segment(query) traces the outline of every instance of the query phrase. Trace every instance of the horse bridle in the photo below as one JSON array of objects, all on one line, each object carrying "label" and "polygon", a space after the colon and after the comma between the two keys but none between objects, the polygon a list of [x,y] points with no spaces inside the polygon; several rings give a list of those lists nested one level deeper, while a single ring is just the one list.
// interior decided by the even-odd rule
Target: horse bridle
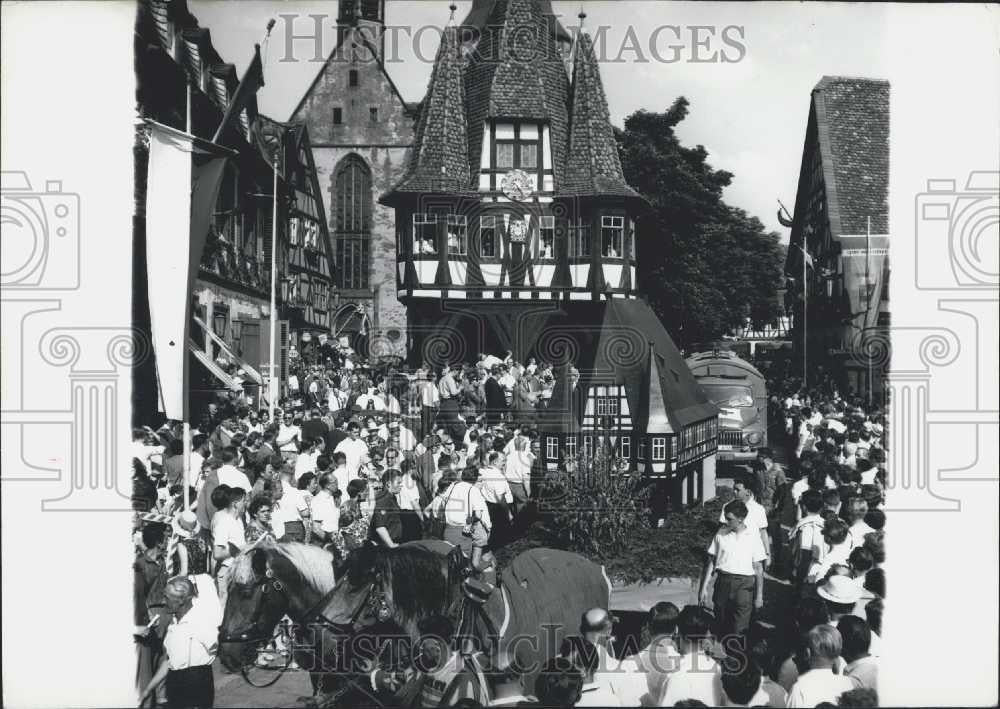
[{"label": "horse bridle", "polygon": [[[337,589],[336,585],[302,615],[303,624],[309,624],[312,619],[337,633],[356,633],[378,621],[388,620],[393,612],[387,601],[382,586],[381,578],[377,576],[371,583],[366,594],[353,613],[348,623],[339,623],[331,619],[320,610],[330,601]],[[252,616],[248,627],[240,632],[220,633],[219,643],[262,643],[271,639],[274,630],[263,617],[265,603],[261,603]],[[283,584],[269,567],[251,588],[260,586],[262,594],[280,594],[287,610],[291,603]],[[261,684],[252,681],[248,672],[250,665],[243,664],[240,670],[245,682],[257,688],[266,688],[276,683],[290,667],[293,659],[293,653],[289,652],[287,661],[269,682]],[[366,688],[348,676],[344,686],[337,694],[343,694],[351,685],[366,693]],[[376,654],[381,655],[384,650],[384,644]]]},{"label": "horse bridle", "polygon": [[[226,633],[220,633],[219,644],[230,643],[258,643],[270,640],[273,634],[273,628],[266,627],[267,621],[262,617],[266,603],[261,603],[251,617],[249,626],[240,632]],[[284,600],[286,608],[290,605],[290,601],[282,583],[273,574],[272,570],[268,569],[260,580],[256,581],[251,588],[261,587],[261,591],[265,596],[269,593],[279,594]]]}]

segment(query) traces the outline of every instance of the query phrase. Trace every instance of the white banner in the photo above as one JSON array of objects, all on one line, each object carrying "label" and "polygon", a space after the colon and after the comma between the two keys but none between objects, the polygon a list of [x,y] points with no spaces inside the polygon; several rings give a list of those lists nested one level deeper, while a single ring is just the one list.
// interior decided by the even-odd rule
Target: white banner
[{"label": "white banner", "polygon": [[201,258],[226,159],[209,157],[194,147],[189,136],[159,124],[151,124],[146,205],[146,238],[148,294],[151,324],[151,338],[156,361],[160,406],[169,419],[187,420],[187,396],[189,381],[187,345],[191,321],[190,302],[194,281]]}]

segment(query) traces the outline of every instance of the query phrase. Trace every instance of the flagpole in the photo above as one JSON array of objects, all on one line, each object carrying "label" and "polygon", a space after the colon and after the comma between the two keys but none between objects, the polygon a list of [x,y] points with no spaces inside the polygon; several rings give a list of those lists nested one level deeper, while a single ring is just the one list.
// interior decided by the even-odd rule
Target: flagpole
[{"label": "flagpole", "polygon": [[807,326],[808,318],[807,314],[808,310],[807,273],[807,253],[805,249],[805,239],[803,236],[803,245],[799,247],[803,254],[803,300],[804,304],[803,317],[803,389],[807,389],[807,374],[808,370],[807,365],[808,360],[807,353]]},{"label": "flagpole", "polygon": [[[183,476],[184,480],[182,494],[185,513],[189,512],[191,503],[189,492],[189,488],[191,481],[191,455],[192,441],[189,420],[189,403],[190,391],[184,391],[184,402],[182,428],[183,426],[182,443],[184,452],[183,457]],[[190,79],[186,77],[186,83],[185,129],[187,134],[192,135],[192,92]],[[187,367],[185,358],[185,368]]]},{"label": "flagpole", "polygon": [[271,259],[270,327],[270,380],[268,404],[269,420],[273,425],[277,390],[275,366],[276,354],[276,286],[278,252],[277,247],[278,199],[278,175],[277,171],[278,157],[276,152],[273,168],[272,240]]},{"label": "flagpole", "polygon": [[[872,291],[870,284],[870,216],[868,216],[866,230],[866,250],[865,255],[866,259],[865,268],[866,301],[865,330],[869,325]],[[872,404],[872,391],[873,387],[872,370],[872,360],[871,353],[868,352],[867,362],[868,368],[868,406],[870,411]]]}]

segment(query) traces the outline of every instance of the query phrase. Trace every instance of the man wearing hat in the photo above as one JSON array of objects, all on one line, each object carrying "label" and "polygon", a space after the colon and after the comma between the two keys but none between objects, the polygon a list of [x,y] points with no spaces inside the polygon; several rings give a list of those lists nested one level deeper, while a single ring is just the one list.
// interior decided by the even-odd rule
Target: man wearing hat
[{"label": "man wearing hat", "polygon": [[835,574],[830,576],[816,589],[817,595],[825,601],[830,617],[830,625],[835,627],[840,618],[852,614],[856,604],[861,597],[863,590],[851,576]]},{"label": "man wearing hat", "polygon": [[223,610],[220,605],[215,584],[210,574],[211,564],[211,548],[204,536],[196,515],[193,511],[188,510],[178,514],[172,521],[172,556],[176,557],[176,564],[173,569],[175,575],[188,577],[195,585],[197,591],[194,603],[203,606],[207,615],[216,619],[218,625],[222,620]]},{"label": "man wearing hat", "polygon": [[214,705],[214,682],[212,668],[217,652],[218,626],[214,619],[195,606],[196,589],[193,583],[185,577],[175,577],[167,583],[165,594],[166,609],[174,618],[164,638],[165,655],[157,671],[140,696],[140,706],[165,679],[168,706],[208,708]]},{"label": "man wearing hat", "polygon": [[402,451],[412,451],[416,448],[417,442],[415,434],[397,419],[392,419],[388,425],[390,441],[392,445]]}]

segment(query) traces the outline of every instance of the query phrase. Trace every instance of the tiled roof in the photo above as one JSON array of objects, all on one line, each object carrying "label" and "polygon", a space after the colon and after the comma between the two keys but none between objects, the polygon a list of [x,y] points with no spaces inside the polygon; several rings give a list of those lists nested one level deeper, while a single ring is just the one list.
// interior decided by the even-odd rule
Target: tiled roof
[{"label": "tiled roof", "polygon": [[[473,4],[467,16],[461,24],[462,29],[471,28],[481,33],[492,15],[498,0],[473,0]],[[572,38],[555,16],[551,4],[551,0],[536,0],[542,15],[552,24],[553,34],[556,39],[565,42],[570,42]]]},{"label": "tiled roof", "polygon": [[582,196],[609,195],[642,199],[625,181],[610,118],[609,109],[590,35],[580,33],[574,48],[572,92],[568,154],[563,183],[557,187],[557,196]]},{"label": "tiled roof", "polygon": [[469,190],[471,180],[464,106],[464,87],[457,29],[449,26],[444,32],[416,126],[414,145],[405,175],[387,196],[391,200],[391,194],[403,192],[464,192]]},{"label": "tiled roof", "polygon": [[469,161],[472,174],[478,173],[483,136],[483,122],[489,118],[508,118],[537,119],[549,123],[552,143],[554,176],[557,189],[563,175],[568,119],[567,109],[569,85],[563,62],[551,33],[547,30],[540,3],[533,0],[497,0],[492,7],[479,42],[470,57],[466,75],[466,90],[469,133]]},{"label": "tiled roof", "polygon": [[826,185],[831,230],[835,237],[842,234],[855,235],[867,233],[867,218],[871,217],[871,234],[888,234],[889,118],[889,82],[875,79],[827,76],[822,78],[812,92]]}]

